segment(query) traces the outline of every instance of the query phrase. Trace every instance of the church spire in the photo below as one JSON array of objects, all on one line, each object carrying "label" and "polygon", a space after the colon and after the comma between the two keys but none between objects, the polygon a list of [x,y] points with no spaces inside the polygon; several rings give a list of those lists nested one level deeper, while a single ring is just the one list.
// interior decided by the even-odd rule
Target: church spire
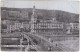
[{"label": "church spire", "polygon": [[35,18],[35,6],[34,4],[33,8],[31,20],[31,32],[34,32],[34,28]]},{"label": "church spire", "polygon": [[33,15],[35,15],[35,4],[33,7]]},{"label": "church spire", "polygon": [[34,4],[33,9],[35,9],[35,5]]},{"label": "church spire", "polygon": [[35,3],[34,1],[33,9],[35,9]]}]

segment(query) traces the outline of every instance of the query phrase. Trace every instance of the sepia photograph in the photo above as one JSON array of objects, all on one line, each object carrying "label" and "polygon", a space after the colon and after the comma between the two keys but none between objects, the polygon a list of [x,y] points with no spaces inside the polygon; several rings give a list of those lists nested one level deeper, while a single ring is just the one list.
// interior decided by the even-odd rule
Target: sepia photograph
[{"label": "sepia photograph", "polygon": [[24,52],[29,51],[79,51],[79,2],[77,1],[46,1],[48,0],[44,1],[35,1],[19,0],[21,1],[17,0],[4,0],[0,2],[2,3],[1,6],[1,51],[26,51]]}]

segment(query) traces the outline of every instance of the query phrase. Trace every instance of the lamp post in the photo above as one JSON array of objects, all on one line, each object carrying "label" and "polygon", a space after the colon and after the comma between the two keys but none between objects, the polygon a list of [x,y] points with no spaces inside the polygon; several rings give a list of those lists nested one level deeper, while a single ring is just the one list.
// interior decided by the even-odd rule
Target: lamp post
[{"label": "lamp post", "polygon": [[[20,41],[20,45],[22,46],[23,40],[23,36],[22,34]],[[20,48],[21,52],[23,49],[21,46]]]},{"label": "lamp post", "polygon": [[[51,51],[52,49],[51,45],[49,48],[48,46],[48,51]],[[51,41],[53,40],[50,38],[49,37],[49,41],[52,43]]]}]

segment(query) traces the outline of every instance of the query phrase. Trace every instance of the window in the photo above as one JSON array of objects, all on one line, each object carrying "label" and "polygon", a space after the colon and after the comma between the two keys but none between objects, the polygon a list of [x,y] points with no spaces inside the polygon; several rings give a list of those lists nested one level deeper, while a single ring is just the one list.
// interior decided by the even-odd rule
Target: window
[{"label": "window", "polygon": [[1,24],[1,28],[3,29],[7,29],[7,25]]}]

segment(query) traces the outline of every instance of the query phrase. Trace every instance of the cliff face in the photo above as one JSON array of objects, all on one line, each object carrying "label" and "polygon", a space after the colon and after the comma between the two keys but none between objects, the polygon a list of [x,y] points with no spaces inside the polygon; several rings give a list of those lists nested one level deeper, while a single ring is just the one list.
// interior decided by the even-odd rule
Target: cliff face
[{"label": "cliff face", "polygon": [[[44,20],[43,19],[49,20],[48,19],[56,18],[59,22],[65,22],[65,23],[69,23],[72,22],[75,23],[75,22],[78,23],[79,22],[79,14],[69,13],[70,12],[60,11],[60,10],[44,10],[44,9],[36,9],[36,12],[35,13],[36,13],[38,19]],[[20,18],[24,20],[28,20],[29,19],[30,20],[32,14],[32,8],[5,8],[5,7],[3,7],[1,8],[1,17],[2,17],[2,19],[4,18],[5,19],[13,17],[12,18],[15,18],[15,19]],[[15,12],[13,13],[14,15],[11,15],[11,14],[9,15],[10,12],[7,11],[16,11],[16,13]],[[2,10],[7,10],[4,12]],[[21,14],[24,14],[24,15],[21,15]],[[17,15],[16,14],[17,14]]]}]

